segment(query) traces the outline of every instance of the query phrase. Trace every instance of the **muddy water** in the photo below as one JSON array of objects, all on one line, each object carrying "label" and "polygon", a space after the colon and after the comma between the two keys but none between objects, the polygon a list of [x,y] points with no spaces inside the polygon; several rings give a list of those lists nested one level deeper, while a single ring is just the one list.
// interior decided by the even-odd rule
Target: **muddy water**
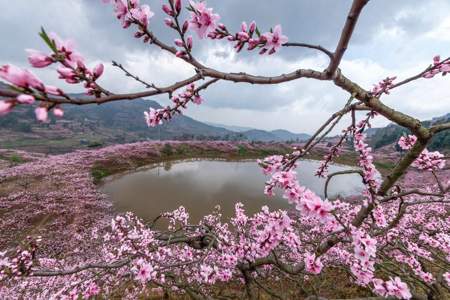
[{"label": "muddy water", "polygon": [[[211,212],[216,205],[220,205],[223,216],[227,218],[233,215],[235,202],[242,202],[245,206],[246,211],[252,213],[260,210],[263,205],[267,205],[271,208],[276,209],[280,208],[285,209],[289,207],[288,203],[280,197],[268,197],[263,194],[264,183],[267,179],[262,173],[260,168],[255,161],[188,160],[190,161],[167,162],[150,166],[132,173],[109,177],[100,189],[112,199],[115,209],[121,212],[130,211],[149,221],[156,217],[162,212],[174,210],[182,205],[189,211],[192,221],[198,221],[200,217]],[[330,181],[329,192],[331,198],[339,195],[346,196],[356,193],[362,189],[362,184],[358,175],[354,174],[336,176]],[[319,161],[302,161],[297,171],[300,183],[322,196],[323,196],[324,180],[314,176],[315,171],[319,165]],[[345,166],[332,166],[330,172],[350,169]]]}]

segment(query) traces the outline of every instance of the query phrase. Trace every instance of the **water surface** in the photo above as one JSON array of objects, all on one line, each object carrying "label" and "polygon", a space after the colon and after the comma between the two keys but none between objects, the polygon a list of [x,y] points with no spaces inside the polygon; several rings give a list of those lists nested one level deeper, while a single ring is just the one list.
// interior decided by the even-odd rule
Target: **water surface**
[{"label": "water surface", "polygon": [[[156,217],[162,212],[173,210],[182,205],[189,211],[192,221],[198,221],[201,217],[211,212],[216,205],[220,205],[223,217],[228,218],[234,214],[234,206],[236,202],[242,202],[247,212],[253,213],[260,210],[263,205],[267,205],[271,208],[276,209],[280,208],[285,209],[290,207],[287,201],[280,197],[269,197],[263,194],[264,184],[267,179],[262,173],[260,168],[255,161],[184,160],[186,161],[166,162],[142,168],[134,172],[108,178],[100,189],[109,196],[117,210],[121,212],[130,211],[149,221]],[[329,190],[330,197],[353,195],[363,189],[360,177],[354,174],[336,176],[330,181]],[[313,175],[321,162],[308,160],[300,162],[297,172],[300,183],[323,197],[324,180]],[[330,167],[330,172],[345,170],[351,167],[334,165]]]}]

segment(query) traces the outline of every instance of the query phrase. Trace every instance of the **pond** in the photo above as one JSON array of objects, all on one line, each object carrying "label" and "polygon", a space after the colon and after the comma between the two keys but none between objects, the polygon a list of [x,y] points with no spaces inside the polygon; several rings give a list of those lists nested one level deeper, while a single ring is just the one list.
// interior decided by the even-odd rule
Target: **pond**
[{"label": "pond", "polygon": [[[182,161],[166,162],[145,167],[130,173],[108,177],[101,187],[101,191],[108,195],[117,211],[122,212],[130,211],[148,221],[152,220],[162,212],[171,211],[182,205],[186,208],[191,217],[191,221],[197,221],[203,216],[212,212],[216,205],[220,205],[223,217],[227,219],[234,214],[234,206],[236,202],[242,202],[247,212],[252,213],[260,210],[262,206],[266,205],[273,209],[286,209],[290,207],[286,200],[281,197],[269,197],[263,194],[264,184],[267,178],[262,172],[256,161],[187,160]],[[330,181],[329,194],[331,198],[338,196],[348,196],[360,192],[363,187],[359,175],[354,174],[336,176]],[[309,160],[301,161],[297,171],[300,183],[312,190],[322,197],[325,180],[314,176],[315,171],[321,162]],[[330,172],[350,169],[351,167],[339,165],[330,166]]]}]

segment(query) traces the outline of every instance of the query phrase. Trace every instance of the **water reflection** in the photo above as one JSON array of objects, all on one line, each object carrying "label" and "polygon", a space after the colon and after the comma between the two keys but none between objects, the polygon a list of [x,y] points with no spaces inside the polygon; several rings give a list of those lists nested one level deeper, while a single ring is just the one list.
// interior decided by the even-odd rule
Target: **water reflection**
[{"label": "water reflection", "polygon": [[[223,216],[227,218],[234,214],[234,206],[236,202],[242,202],[245,206],[246,211],[253,213],[260,210],[261,206],[266,205],[274,209],[280,208],[285,209],[289,207],[286,201],[280,197],[268,197],[263,194],[264,183],[267,179],[262,173],[260,168],[255,161],[189,160],[191,161],[166,162],[138,170],[132,173],[109,178],[100,189],[109,196],[117,210],[123,212],[130,211],[147,220],[151,220],[162,212],[174,210],[183,204],[189,212],[193,221],[198,221],[202,216],[211,212],[217,204],[221,206]],[[362,185],[359,176],[355,174],[333,177],[330,183],[329,190],[330,197],[347,196],[361,191]],[[324,180],[313,175],[319,164],[317,161],[302,161],[297,172],[301,184],[306,186],[323,197]],[[330,172],[345,170],[350,167],[338,166],[330,166]]]}]

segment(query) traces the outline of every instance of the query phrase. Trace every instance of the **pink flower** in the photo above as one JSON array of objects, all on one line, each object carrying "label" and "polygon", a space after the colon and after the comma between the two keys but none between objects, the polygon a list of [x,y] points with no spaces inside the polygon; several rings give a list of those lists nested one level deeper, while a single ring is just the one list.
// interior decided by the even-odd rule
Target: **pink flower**
[{"label": "pink flower", "polygon": [[203,98],[199,95],[195,95],[193,98],[193,102],[196,104],[200,105],[203,101]]},{"label": "pink flower", "polygon": [[85,299],[89,299],[93,296],[98,295],[100,292],[100,290],[98,286],[93,281],[87,288],[84,294]]},{"label": "pink flower", "polygon": [[413,135],[409,135],[407,136],[403,136],[399,139],[398,144],[402,150],[409,150],[416,142],[417,141],[417,137]]},{"label": "pink flower", "polygon": [[332,216],[331,212],[333,209],[333,205],[327,200],[323,201],[321,198],[316,195],[311,191],[306,188],[301,196],[301,200],[302,204],[301,209],[303,213],[316,217],[323,222],[329,221]]},{"label": "pink flower", "polygon": [[53,58],[43,53],[36,50],[31,49],[27,49],[28,55],[29,53],[28,59],[31,65],[36,68],[42,68],[46,67],[54,62]]},{"label": "pink flower", "polygon": [[191,15],[190,23],[190,27],[194,30],[201,39],[206,37],[209,33],[214,31],[217,26],[216,22],[221,18],[218,14],[214,14],[212,8],[207,8],[205,2],[201,2],[197,3],[193,1],[190,1],[193,11]]},{"label": "pink flower", "polygon": [[393,83],[396,78],[396,76],[392,77],[388,77],[381,81],[376,85],[374,85],[374,86],[371,92],[372,92],[373,95],[377,97],[381,96],[383,93],[388,94],[389,94],[390,89],[392,88],[394,84]]},{"label": "pink flower", "polygon": [[35,110],[36,119],[39,121],[44,122],[46,122],[48,119],[48,112],[47,108],[43,107],[37,107]]},{"label": "pink flower", "polygon": [[273,30],[273,32],[264,33],[262,36],[265,39],[266,43],[263,48],[263,49],[267,50],[269,55],[274,53],[279,50],[280,47],[288,41],[288,38],[282,34],[282,29],[281,25],[276,25]]},{"label": "pink flower", "polygon": [[7,101],[0,100],[0,116],[6,115],[7,114],[11,111],[12,107],[13,106],[11,102]]},{"label": "pink flower", "polygon": [[207,283],[209,283],[211,279],[210,278],[214,271],[213,268],[207,265],[202,264],[200,267],[200,275],[203,281]]},{"label": "pink flower", "polygon": [[67,83],[72,83],[70,84],[78,83],[77,75],[71,68],[63,67],[59,67],[57,70],[60,76],[59,77],[60,79],[64,79]]},{"label": "pink flower", "polygon": [[43,90],[43,85],[41,81],[33,74],[30,71],[22,69],[13,65],[7,65],[0,67],[0,77],[17,86],[26,88],[30,87],[35,88],[39,90]]},{"label": "pink flower", "polygon": [[55,107],[53,110],[53,112],[54,116],[59,117],[63,117],[64,113],[63,109],[59,107]]},{"label": "pink flower", "polygon": [[376,278],[375,277],[372,281],[372,282],[374,286],[373,291],[377,294],[384,297],[384,295],[385,297],[387,292],[385,287],[384,285],[384,281],[380,279]]},{"label": "pink flower", "polygon": [[33,104],[35,100],[34,96],[25,94],[21,94],[16,98],[19,103],[24,104]]},{"label": "pink flower", "polygon": [[443,277],[448,287],[449,286],[450,288],[450,272],[447,272],[443,274]]},{"label": "pink flower", "polygon": [[186,45],[189,50],[191,50],[193,46],[193,38],[192,36],[188,36],[186,40]]},{"label": "pink flower", "polygon": [[115,10],[116,16],[119,20],[123,20],[128,13],[128,4],[126,0],[116,0],[115,3]]},{"label": "pink flower", "polygon": [[59,96],[64,94],[62,90],[54,86],[48,85],[46,85],[45,88],[45,92],[52,95],[55,95]]},{"label": "pink flower", "polygon": [[94,66],[93,73],[95,79],[96,79],[100,77],[103,73],[104,69],[104,65],[100,63],[101,64],[98,64],[95,68]]},{"label": "pink flower", "polygon": [[428,79],[431,78],[440,73],[444,73],[441,75],[446,75],[450,70],[450,63],[449,61],[445,62],[441,62],[441,59],[439,55],[436,55],[433,59],[433,64],[426,73],[424,73],[423,77]]},{"label": "pink flower", "polygon": [[439,71],[442,72],[450,72],[450,62],[449,62],[445,64],[443,64],[439,67]]},{"label": "pink flower", "polygon": [[150,108],[148,112],[144,112],[146,122],[149,127],[154,127],[158,125],[162,124],[162,120],[160,118],[159,114],[159,110],[156,110],[152,108]]},{"label": "pink flower", "polygon": [[65,63],[69,64],[69,65],[74,68],[85,65],[84,64],[84,59],[81,54],[75,51],[75,43],[74,41],[70,39],[64,40],[59,37],[56,33],[51,33],[50,32],[49,37],[55,42],[58,53],[64,55],[65,61]]},{"label": "pink flower", "polygon": [[319,258],[316,259],[316,258],[315,254],[306,253],[305,260],[306,271],[312,274],[319,274],[321,271],[323,267],[323,265]]},{"label": "pink flower", "polygon": [[386,287],[388,294],[396,297],[402,299],[411,299],[412,296],[407,285],[403,282],[401,280],[398,276],[393,279],[391,278],[390,280],[386,282]]},{"label": "pink flower", "polygon": [[131,9],[130,12],[131,16],[139,22],[139,23],[145,27],[147,27],[149,22],[149,20],[154,14],[148,5],[142,5],[142,6],[135,8]]},{"label": "pink flower", "polygon": [[139,262],[140,265],[137,272],[136,278],[143,283],[144,283],[150,280],[155,277],[156,273],[151,265],[147,263],[140,261],[142,262]]},{"label": "pink flower", "polygon": [[426,148],[413,163],[412,165],[417,168],[423,170],[433,170],[440,169],[444,168],[446,163],[444,157],[444,155],[437,151],[430,152]]}]

